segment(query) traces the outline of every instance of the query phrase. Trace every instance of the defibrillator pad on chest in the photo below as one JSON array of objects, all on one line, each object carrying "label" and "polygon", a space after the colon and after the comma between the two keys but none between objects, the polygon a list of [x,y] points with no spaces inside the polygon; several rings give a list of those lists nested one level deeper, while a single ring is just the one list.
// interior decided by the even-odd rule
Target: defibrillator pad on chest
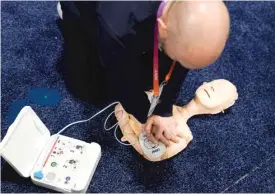
[{"label": "defibrillator pad on chest", "polygon": [[163,156],[166,151],[166,146],[161,142],[157,142],[159,143],[155,144],[151,141],[150,141],[145,132],[142,132],[139,136],[139,142],[142,150],[145,155],[150,159],[157,159]]}]

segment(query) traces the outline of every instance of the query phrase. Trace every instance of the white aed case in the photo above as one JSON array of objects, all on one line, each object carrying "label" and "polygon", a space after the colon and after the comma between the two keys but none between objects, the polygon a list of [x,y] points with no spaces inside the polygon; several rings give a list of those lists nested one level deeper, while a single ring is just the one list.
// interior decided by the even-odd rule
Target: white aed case
[{"label": "white aed case", "polygon": [[8,129],[7,133],[3,139],[0,145],[1,156],[23,177],[31,177],[32,182],[37,185],[51,189],[59,192],[74,193],[85,193],[90,183],[101,156],[101,148],[99,144],[95,143],[89,143],[61,135],[51,135],[50,132],[33,110],[31,107],[25,105],[19,113],[15,120]]}]

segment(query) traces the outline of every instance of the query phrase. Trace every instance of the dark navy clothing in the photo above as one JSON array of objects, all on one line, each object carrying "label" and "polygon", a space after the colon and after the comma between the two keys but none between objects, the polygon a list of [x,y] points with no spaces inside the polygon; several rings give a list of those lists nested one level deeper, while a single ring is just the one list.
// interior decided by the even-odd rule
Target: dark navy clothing
[{"label": "dark navy clothing", "polygon": [[[147,119],[147,114],[150,106],[148,98],[144,91],[152,88],[153,78],[153,52],[154,26],[156,22],[156,15],[160,2],[156,1],[121,1],[117,2],[109,1],[97,2],[61,2],[65,22],[68,26],[73,20],[78,26],[77,36],[87,37],[86,44],[91,46],[87,49],[92,49],[93,53],[85,51],[91,55],[93,60],[85,66],[98,66],[102,67],[107,82],[108,94],[112,96],[112,99],[119,101],[126,111],[134,115],[140,122],[145,123]],[[168,85],[164,87],[160,102],[153,113],[162,116],[172,116],[172,107],[181,88],[181,85],[185,78],[188,70],[183,67],[177,63]],[[163,52],[159,52],[159,74],[160,81],[162,81],[172,65],[172,60]],[[79,62],[75,61],[74,67],[78,68]],[[87,74],[92,73],[86,71]],[[71,56],[74,53],[70,52]]]}]

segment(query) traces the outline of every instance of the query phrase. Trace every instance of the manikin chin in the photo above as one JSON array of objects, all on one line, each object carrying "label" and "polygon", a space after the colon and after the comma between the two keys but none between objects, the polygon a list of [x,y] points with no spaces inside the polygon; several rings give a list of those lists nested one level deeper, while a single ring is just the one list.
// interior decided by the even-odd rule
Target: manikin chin
[{"label": "manikin chin", "polygon": [[[190,129],[187,124],[188,120],[192,117],[196,115],[209,114],[217,114],[222,112],[232,106],[238,98],[237,88],[230,82],[224,79],[219,79],[206,83],[204,83],[196,90],[194,98],[186,105],[182,107],[177,106],[173,105],[173,116],[176,120],[178,124],[176,129],[178,134],[179,141],[176,143],[170,141],[170,145],[167,147],[162,143],[155,144],[150,141],[145,134],[142,129],[142,124],[132,115],[126,112],[121,105],[117,105],[115,109],[116,113],[116,117],[123,135],[121,141],[130,143],[138,153],[148,160],[153,161],[159,161],[167,159],[172,157],[176,155],[185,149],[193,138],[192,133]],[[148,99],[151,99],[152,93],[147,91]]]}]

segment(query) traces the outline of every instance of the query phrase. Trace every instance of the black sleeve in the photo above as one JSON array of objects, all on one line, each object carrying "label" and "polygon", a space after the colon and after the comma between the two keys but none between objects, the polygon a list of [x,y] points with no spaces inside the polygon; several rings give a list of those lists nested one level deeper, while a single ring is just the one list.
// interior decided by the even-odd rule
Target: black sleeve
[{"label": "black sleeve", "polygon": [[[168,83],[164,88],[162,93],[160,97],[160,101],[155,110],[153,114],[165,117],[172,116],[172,110],[182,86],[183,83],[188,72],[188,69],[187,69],[178,63],[176,63],[176,65],[170,79]],[[163,77],[167,74],[169,70],[172,65],[172,60],[170,59],[164,58],[162,54],[160,57],[162,57],[160,61],[160,68],[164,68],[165,70],[165,74]]]},{"label": "black sleeve", "polygon": [[112,32],[108,27],[103,19],[99,17],[98,20],[98,31],[99,51],[101,60],[104,67],[108,76],[109,81],[110,85],[110,90],[115,99],[119,101],[127,112],[135,116],[141,123],[145,123],[147,119],[147,115],[150,105],[148,98],[141,83],[142,75],[140,71],[140,66],[138,63],[138,53],[142,53],[137,50],[138,44],[135,39],[135,35],[128,37],[133,39],[127,41],[130,45],[126,44],[115,36]]}]

